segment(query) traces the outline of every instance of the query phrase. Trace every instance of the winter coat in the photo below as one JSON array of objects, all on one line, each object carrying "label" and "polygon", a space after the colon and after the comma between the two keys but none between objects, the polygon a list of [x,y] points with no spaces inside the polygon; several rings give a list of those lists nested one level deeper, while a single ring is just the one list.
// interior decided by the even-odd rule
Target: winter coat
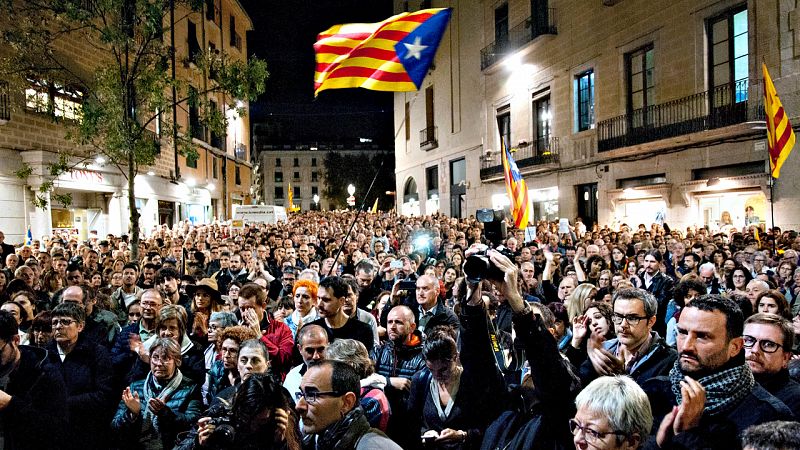
[{"label": "winter coat", "polygon": [[[646,381],[652,378],[669,374],[677,358],[677,354],[676,350],[668,346],[664,340],[657,334],[651,330],[651,340],[650,347],[645,355],[640,357],[628,375],[641,386]],[[583,386],[586,386],[598,376],[590,359],[588,359],[580,366],[579,373]],[[614,355],[619,345],[619,341],[615,338],[604,342],[602,347]]]},{"label": "winter coat", "polygon": [[[175,445],[178,434],[189,430],[197,421],[201,417],[202,409],[200,386],[190,379],[184,377],[178,387],[167,399],[165,403],[168,410],[162,410],[162,414],[150,416],[162,442],[162,449],[172,449]],[[148,406],[142,403],[140,413],[134,416],[128,409],[124,402],[120,401],[111,426],[116,436],[119,448],[130,449],[140,449],[144,448],[140,440],[144,423],[143,413]],[[144,399],[144,385],[147,380],[143,379],[130,384],[131,393],[137,393],[140,399]]]},{"label": "winter coat", "polygon": [[54,339],[47,346],[49,362],[60,371],[66,387],[69,430],[60,446],[64,448],[97,449],[106,448],[107,426],[113,408],[111,366],[108,350],[101,345],[91,342],[81,335],[74,347],[62,362]]},{"label": "winter coat", "polygon": [[0,419],[3,424],[4,448],[8,450],[36,450],[61,447],[65,439],[67,428],[67,391],[62,377],[57,368],[50,363],[47,350],[28,346],[19,346],[20,358],[18,366],[10,373],[8,383],[4,391],[12,397],[9,404],[0,414]]}]

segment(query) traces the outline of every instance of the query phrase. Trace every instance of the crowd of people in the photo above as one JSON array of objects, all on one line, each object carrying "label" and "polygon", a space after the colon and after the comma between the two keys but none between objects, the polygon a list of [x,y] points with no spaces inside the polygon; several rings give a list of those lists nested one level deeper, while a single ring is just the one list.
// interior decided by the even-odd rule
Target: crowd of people
[{"label": "crowd of people", "polygon": [[0,240],[0,448],[11,449],[434,449],[701,449],[800,449],[800,325],[800,235],[777,228],[713,231],[701,227],[675,231],[665,224],[587,228],[578,217],[567,230],[557,223],[539,222],[534,229],[498,233],[499,225],[442,216],[413,217],[349,212],[302,212],[274,225],[255,224],[236,229],[227,224],[159,226],[133,248],[127,236],[80,238],[56,235],[15,246]]}]

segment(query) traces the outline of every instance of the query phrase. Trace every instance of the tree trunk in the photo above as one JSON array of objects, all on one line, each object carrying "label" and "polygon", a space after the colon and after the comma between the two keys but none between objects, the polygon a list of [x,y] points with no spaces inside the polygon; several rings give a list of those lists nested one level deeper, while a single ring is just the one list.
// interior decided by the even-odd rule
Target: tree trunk
[{"label": "tree trunk", "polygon": [[138,262],[139,254],[138,246],[140,238],[140,232],[139,221],[140,215],[136,207],[136,201],[134,187],[134,179],[136,174],[136,170],[133,152],[129,152],[128,159],[128,198],[130,213],[130,236],[131,258],[132,261]]}]

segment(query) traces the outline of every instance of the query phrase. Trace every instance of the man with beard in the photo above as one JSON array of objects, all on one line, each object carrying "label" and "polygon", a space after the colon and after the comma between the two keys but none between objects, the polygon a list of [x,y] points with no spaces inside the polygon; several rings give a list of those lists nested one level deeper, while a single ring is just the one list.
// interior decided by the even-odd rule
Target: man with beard
[{"label": "man with beard", "polygon": [[374,349],[370,357],[375,363],[375,372],[385,377],[386,381],[384,390],[391,407],[392,413],[388,425],[387,432],[393,439],[406,447],[418,439],[415,433],[404,437],[404,424],[408,423],[406,405],[413,376],[426,367],[422,352],[422,336],[416,329],[414,313],[409,307],[401,305],[391,309],[387,321],[387,330],[388,340],[382,345]]},{"label": "man with beard", "polygon": [[647,252],[644,258],[644,273],[640,276],[641,286],[655,297],[658,308],[657,319],[653,328],[660,336],[666,336],[666,323],[665,319],[667,306],[669,301],[673,296],[673,288],[674,280],[669,276],[663,274],[660,270],[660,266],[663,258],[659,250],[652,250]]},{"label": "man with beard", "polygon": [[374,347],[374,339],[372,331],[368,325],[355,318],[349,317],[345,312],[343,307],[347,297],[349,288],[346,282],[341,277],[327,277],[321,281],[318,290],[318,312],[321,318],[310,323],[325,328],[328,333],[330,343],[339,338],[355,339],[363,343],[369,351]]},{"label": "man with beard", "polygon": [[643,387],[650,397],[655,418],[663,417],[656,436],[656,442],[660,448],[699,448],[724,449],[739,448],[738,437],[749,426],[775,420],[790,420],[794,417],[787,407],[758,384],[745,360],[742,312],[733,301],[716,295],[708,295],[695,300],[683,309],[678,324],[677,346],[679,355],[668,377],[660,377],[647,383]]},{"label": "man with beard", "polygon": [[653,329],[657,313],[656,301],[652,295],[639,288],[619,289],[613,296],[613,313],[612,317],[617,337],[604,342],[600,345],[592,338],[587,344],[588,359],[580,368],[580,379],[586,385],[600,375],[628,375],[640,385],[652,378],[667,374],[673,365],[677,355]]},{"label": "man with beard", "polygon": [[161,293],[166,304],[174,304],[182,306],[188,311],[190,309],[191,301],[188,295],[180,292],[179,288],[180,280],[180,276],[177,270],[171,267],[163,267],[156,272],[155,281],[155,286]]},{"label": "man with beard", "polygon": [[745,322],[743,338],[746,361],[752,372],[756,381],[770,393],[786,404],[796,417],[800,417],[800,384],[790,378],[787,365],[792,357],[792,350],[795,338],[792,323],[778,315],[766,313],[758,313],[748,318]]},{"label": "man with beard", "polygon": [[367,324],[371,328],[374,341],[374,346],[377,346],[380,342],[378,333],[377,322],[374,316],[365,310],[357,307],[358,281],[351,275],[346,275],[342,277],[348,285],[348,289],[343,306],[343,309],[346,315],[351,318],[355,318],[363,323]]}]

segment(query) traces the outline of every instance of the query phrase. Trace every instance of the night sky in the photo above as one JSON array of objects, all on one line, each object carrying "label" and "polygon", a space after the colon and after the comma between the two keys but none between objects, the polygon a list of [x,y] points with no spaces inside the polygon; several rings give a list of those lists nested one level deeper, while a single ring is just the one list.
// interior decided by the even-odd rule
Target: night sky
[{"label": "night sky", "polygon": [[265,92],[257,102],[251,103],[251,123],[268,122],[280,125],[281,133],[274,140],[279,143],[347,141],[361,137],[370,138],[387,146],[393,146],[392,94],[361,89],[344,89],[323,91],[316,100],[313,95],[314,55],[313,47],[317,34],[333,25],[341,23],[382,21],[392,15],[392,2],[385,0],[289,0],[285,1],[263,0],[240,0],[254,22],[254,31],[247,34],[250,54],[266,60],[270,74]]}]

